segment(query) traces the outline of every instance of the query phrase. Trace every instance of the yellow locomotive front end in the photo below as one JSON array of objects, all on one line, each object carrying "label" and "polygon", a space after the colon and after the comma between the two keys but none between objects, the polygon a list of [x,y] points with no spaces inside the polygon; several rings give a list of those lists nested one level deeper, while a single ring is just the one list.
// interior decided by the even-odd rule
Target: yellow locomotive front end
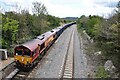
[{"label": "yellow locomotive front end", "polygon": [[14,55],[15,62],[19,63],[23,65],[27,65],[27,64],[31,63],[32,58],[27,56],[23,56],[17,55],[15,57]]},{"label": "yellow locomotive front end", "polygon": [[30,50],[24,47],[20,46],[20,47],[15,48],[14,58],[16,63],[16,67],[21,68],[26,67],[30,67],[31,65],[32,59]]}]

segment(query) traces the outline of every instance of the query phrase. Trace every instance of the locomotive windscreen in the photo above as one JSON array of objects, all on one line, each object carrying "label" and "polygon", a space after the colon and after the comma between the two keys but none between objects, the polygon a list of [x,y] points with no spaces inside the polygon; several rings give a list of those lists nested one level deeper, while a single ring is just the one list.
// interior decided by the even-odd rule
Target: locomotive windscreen
[{"label": "locomotive windscreen", "polygon": [[30,51],[26,49],[25,48],[24,53],[23,55],[30,56]]},{"label": "locomotive windscreen", "polygon": [[16,49],[15,53],[17,54],[15,55],[21,55],[24,56],[22,55],[30,56],[30,51],[27,49],[22,50],[24,49]]},{"label": "locomotive windscreen", "polygon": [[15,50],[16,55],[22,55],[22,50],[20,49],[16,49],[18,50]]}]

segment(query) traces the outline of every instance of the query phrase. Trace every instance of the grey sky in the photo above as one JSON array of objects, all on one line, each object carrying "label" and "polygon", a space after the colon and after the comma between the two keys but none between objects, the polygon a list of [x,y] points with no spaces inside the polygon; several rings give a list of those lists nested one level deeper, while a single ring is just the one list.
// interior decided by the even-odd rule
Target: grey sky
[{"label": "grey sky", "polygon": [[119,0],[0,0],[0,2],[2,10],[7,11],[18,11],[18,9],[16,9],[15,5],[16,7],[16,3],[17,4],[19,8],[25,9],[29,10],[30,13],[32,13],[32,2],[38,1],[36,2],[42,2],[47,8],[48,13],[55,16],[60,17],[80,17],[82,15],[87,15],[85,16],[92,15],[96,15],[103,16],[107,17],[107,15],[111,14],[114,10]]}]

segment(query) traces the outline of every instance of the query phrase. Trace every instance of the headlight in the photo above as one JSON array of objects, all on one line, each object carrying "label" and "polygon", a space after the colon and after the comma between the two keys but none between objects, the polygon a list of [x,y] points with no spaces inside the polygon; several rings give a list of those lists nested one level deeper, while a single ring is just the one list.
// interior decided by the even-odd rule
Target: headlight
[{"label": "headlight", "polygon": [[22,63],[24,60],[24,58],[22,58]]}]

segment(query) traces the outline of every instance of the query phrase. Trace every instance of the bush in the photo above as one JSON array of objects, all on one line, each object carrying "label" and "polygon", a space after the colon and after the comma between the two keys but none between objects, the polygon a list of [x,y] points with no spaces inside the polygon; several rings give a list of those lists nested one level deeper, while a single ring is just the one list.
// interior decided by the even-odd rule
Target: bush
[{"label": "bush", "polygon": [[96,73],[96,77],[99,78],[108,78],[109,76],[107,72],[105,71],[104,66],[99,66],[97,72]]}]

